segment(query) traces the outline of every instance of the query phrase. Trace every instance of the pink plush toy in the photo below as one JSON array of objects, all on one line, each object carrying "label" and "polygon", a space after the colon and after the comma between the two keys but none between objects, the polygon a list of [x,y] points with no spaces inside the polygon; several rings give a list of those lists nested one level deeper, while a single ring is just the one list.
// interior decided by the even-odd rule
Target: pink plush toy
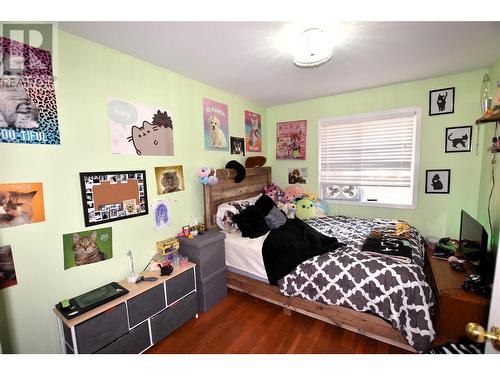
[{"label": "pink plush toy", "polygon": [[275,203],[282,202],[284,201],[285,192],[277,185],[273,183],[269,184],[271,185],[266,185],[264,188],[264,194],[267,195],[272,198]]},{"label": "pink plush toy", "polygon": [[297,185],[291,185],[284,189],[285,195],[285,202],[290,203],[294,203],[296,198],[301,198],[303,194],[303,191],[301,187]]}]

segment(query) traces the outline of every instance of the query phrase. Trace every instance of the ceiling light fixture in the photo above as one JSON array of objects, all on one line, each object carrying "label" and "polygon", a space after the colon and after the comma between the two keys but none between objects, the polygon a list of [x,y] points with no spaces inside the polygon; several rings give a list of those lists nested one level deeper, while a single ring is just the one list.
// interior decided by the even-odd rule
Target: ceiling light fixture
[{"label": "ceiling light fixture", "polygon": [[316,67],[325,63],[331,59],[333,46],[328,32],[319,28],[311,28],[304,31],[299,37],[295,50],[293,61],[295,65],[301,68],[309,68]]}]

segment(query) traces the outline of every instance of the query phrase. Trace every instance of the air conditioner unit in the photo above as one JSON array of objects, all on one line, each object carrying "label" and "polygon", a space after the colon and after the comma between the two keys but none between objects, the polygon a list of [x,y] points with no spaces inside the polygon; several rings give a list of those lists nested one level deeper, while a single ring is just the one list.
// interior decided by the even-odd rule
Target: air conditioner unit
[{"label": "air conditioner unit", "polygon": [[323,198],[329,200],[341,200],[360,201],[360,190],[359,186],[355,185],[331,184],[323,185]]}]

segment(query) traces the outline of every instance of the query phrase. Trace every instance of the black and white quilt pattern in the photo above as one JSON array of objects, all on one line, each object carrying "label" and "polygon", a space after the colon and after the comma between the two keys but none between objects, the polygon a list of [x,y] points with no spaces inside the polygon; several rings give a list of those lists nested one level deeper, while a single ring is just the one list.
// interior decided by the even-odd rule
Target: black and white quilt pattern
[{"label": "black and white quilt pattern", "polygon": [[359,311],[372,313],[391,323],[392,327],[400,331],[410,345],[420,352],[426,351],[435,336],[430,315],[430,308],[433,304],[433,298],[430,286],[426,283],[423,268],[423,238],[412,226],[410,240],[413,254],[413,262],[409,265],[387,257],[364,254],[361,250],[364,241],[374,225],[394,224],[393,220],[380,219],[370,220],[340,216],[309,219],[306,223],[320,232],[347,244],[337,250],[314,257],[302,263],[291,273],[279,280],[278,284],[282,293],[288,296],[294,296],[327,304],[344,306]]}]

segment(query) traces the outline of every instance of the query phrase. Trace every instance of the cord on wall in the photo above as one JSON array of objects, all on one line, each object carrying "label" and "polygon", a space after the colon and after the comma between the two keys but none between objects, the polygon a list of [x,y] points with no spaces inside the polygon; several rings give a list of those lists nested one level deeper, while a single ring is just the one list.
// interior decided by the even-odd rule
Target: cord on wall
[{"label": "cord on wall", "polygon": [[[488,216],[490,231],[490,249],[493,249],[493,242],[494,244],[493,238],[494,236],[492,223],[491,218],[491,200],[493,193],[495,185],[495,170],[496,156],[496,152],[493,152],[493,154],[491,164],[491,172],[492,184],[488,200]],[[499,124],[498,120],[495,125],[494,136],[498,135],[497,134],[497,129]]]}]

